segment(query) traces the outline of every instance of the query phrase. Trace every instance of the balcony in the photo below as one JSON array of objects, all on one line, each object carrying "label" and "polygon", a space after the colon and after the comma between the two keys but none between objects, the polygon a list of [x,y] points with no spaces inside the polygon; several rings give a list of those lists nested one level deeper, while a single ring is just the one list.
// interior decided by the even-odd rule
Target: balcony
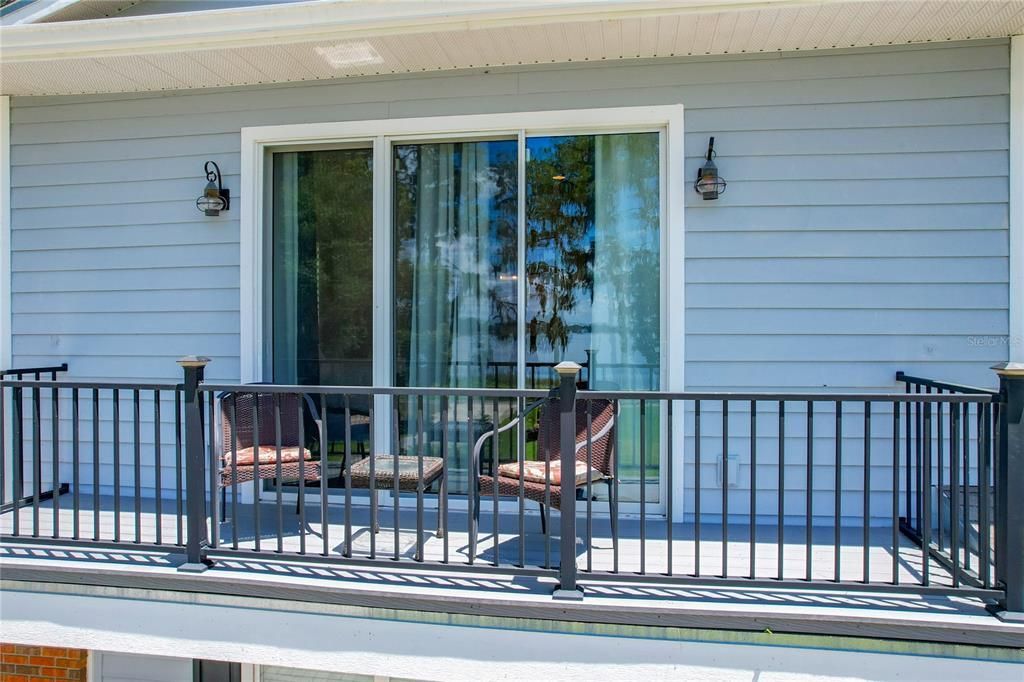
[{"label": "balcony", "polygon": [[[163,581],[176,589],[246,595],[286,594],[299,601],[409,604],[453,614],[530,615],[583,623],[666,624],[689,627],[888,637],[1003,646],[1019,646],[1023,630],[1013,623],[1024,588],[1019,532],[1022,505],[1009,492],[1022,475],[1017,377],[1006,375],[1000,392],[899,375],[906,391],[880,394],[645,393],[578,390],[572,373],[554,390],[432,389],[214,384],[202,381],[202,363],[187,364],[182,384],[85,383],[30,375],[3,380],[0,431],[5,448],[0,558],[8,578],[130,586]],[[572,470],[578,461],[586,475],[565,495],[551,469]]]}]

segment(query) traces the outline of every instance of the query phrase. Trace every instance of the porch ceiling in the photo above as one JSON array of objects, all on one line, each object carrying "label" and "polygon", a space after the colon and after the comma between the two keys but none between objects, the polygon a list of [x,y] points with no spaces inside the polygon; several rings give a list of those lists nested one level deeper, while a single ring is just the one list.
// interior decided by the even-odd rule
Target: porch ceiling
[{"label": "porch ceiling", "polygon": [[643,0],[522,0],[518,3],[449,1],[363,3],[335,0],[137,17],[17,25],[0,28],[0,94],[17,96],[152,91],[231,86],[499,66],[658,57],[780,52],[1004,37],[1024,32],[1024,0],[986,1],[921,0],[664,0],[660,3]]}]

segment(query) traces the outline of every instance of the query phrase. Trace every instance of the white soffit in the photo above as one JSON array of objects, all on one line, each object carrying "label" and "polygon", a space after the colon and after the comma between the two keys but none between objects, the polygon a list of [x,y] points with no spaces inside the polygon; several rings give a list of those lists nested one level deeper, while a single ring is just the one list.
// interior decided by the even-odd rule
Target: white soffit
[{"label": "white soffit", "polygon": [[517,3],[416,0],[323,0],[311,2],[147,16],[20,25],[0,28],[0,93],[10,95],[110,93],[231,86],[499,66],[662,57],[795,51],[993,38],[1024,33],[1024,0],[664,0],[657,2],[634,0],[521,0]]}]

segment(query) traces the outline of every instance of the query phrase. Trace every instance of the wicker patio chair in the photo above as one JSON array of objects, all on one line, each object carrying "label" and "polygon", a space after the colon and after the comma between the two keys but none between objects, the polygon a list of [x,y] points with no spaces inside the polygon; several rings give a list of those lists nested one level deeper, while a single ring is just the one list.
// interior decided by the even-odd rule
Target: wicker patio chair
[{"label": "wicker patio chair", "polygon": [[[322,474],[321,462],[312,459],[309,451],[299,439],[301,429],[300,420],[304,418],[298,394],[238,393],[220,395],[221,430],[219,483],[221,490],[222,519],[226,516],[226,488],[249,482],[280,477],[286,480],[296,480],[302,477],[307,481],[320,481]],[[278,414],[280,421],[280,465],[278,461]],[[259,456],[254,455],[258,426]],[[313,405],[307,404],[309,408],[316,417]],[[309,403],[308,395],[303,398]]]},{"label": "wicker patio chair", "polygon": [[[499,434],[513,428],[535,410],[539,410],[539,423],[536,462],[516,462],[500,465],[496,473],[478,475],[472,510],[474,518],[472,548],[475,552],[478,521],[483,499],[493,496],[496,484],[499,497],[523,497],[540,504],[542,532],[547,533],[547,506],[561,510],[564,478],[559,478],[559,484],[544,482],[552,469],[560,469],[560,400],[556,397],[549,397],[530,406],[498,430]],[[614,462],[616,403],[606,400],[581,400],[576,403],[576,418],[575,459],[578,463],[578,471],[569,472],[576,484],[569,483],[573,495],[586,488],[588,477],[591,484],[604,483],[607,487],[613,542],[617,544],[617,502],[614,481]],[[475,444],[473,456],[477,472],[482,472],[494,463],[484,462],[483,447],[494,434],[492,430],[480,437]],[[590,443],[589,454],[591,471],[587,471],[588,451],[588,405],[590,416]]]}]

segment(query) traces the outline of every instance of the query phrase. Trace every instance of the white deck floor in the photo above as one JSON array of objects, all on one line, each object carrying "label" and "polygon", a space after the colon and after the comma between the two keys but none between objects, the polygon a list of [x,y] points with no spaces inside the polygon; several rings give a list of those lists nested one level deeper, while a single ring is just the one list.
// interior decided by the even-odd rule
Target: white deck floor
[{"label": "white deck floor", "polygon": [[[673,576],[696,574],[697,547],[694,524],[673,524],[671,550],[667,538],[667,524],[662,517],[648,517],[642,542],[638,518],[620,518],[617,558],[620,573],[668,574],[668,558],[671,551]],[[495,548],[501,565],[518,565],[523,555],[527,567],[557,566],[559,553],[558,513],[551,513],[552,537],[542,534],[535,504],[527,506],[524,537],[520,538],[518,513],[501,514],[496,548],[490,507],[484,504],[475,563],[486,565],[495,561]],[[285,502],[279,511],[273,502],[260,503],[260,551],[300,552],[304,538],[306,553],[322,554],[324,545],[319,505],[306,506],[306,524],[300,525],[294,503]],[[757,526],[755,543],[750,543],[748,523],[731,523],[727,556],[729,578],[750,578],[750,558],[754,555],[754,578],[769,580],[778,578],[777,526]],[[174,545],[179,539],[174,501],[163,500],[158,539],[155,501],[147,498],[136,515],[130,496],[121,501],[119,540],[128,548],[134,542]],[[468,515],[463,511],[449,511],[447,537],[436,537],[437,511],[426,509],[420,538],[425,562],[469,563]],[[351,512],[352,555],[356,558],[388,559],[395,556],[395,528],[392,506],[382,504],[379,515],[381,530],[373,536],[368,507],[353,505]],[[577,560],[580,570],[614,571],[616,558],[607,517],[594,518],[590,543],[585,519],[581,514],[577,524]],[[892,528],[872,528],[869,537],[869,581],[876,583],[892,583]],[[843,528],[839,550],[840,576],[843,582],[862,582],[864,552],[861,528]],[[813,528],[811,551],[813,581],[835,580],[834,528],[825,526]],[[797,580],[806,578],[805,530],[801,527],[786,527],[782,544],[783,578]],[[721,525],[703,523],[699,547],[701,576],[723,576]],[[31,506],[18,511],[19,535],[49,539],[55,534],[53,501],[40,505],[37,525]],[[921,581],[921,550],[901,534],[899,538],[898,578],[901,584],[915,585]],[[344,504],[328,505],[327,552],[344,562],[346,534]],[[398,537],[398,557],[409,562],[415,559],[417,550],[416,509],[401,510]],[[255,510],[252,504],[238,504],[237,548],[250,550],[256,547]],[[109,543],[115,539],[114,499],[102,496],[98,515],[99,539]],[[75,529],[71,495],[59,498],[58,535],[70,539]],[[78,538],[94,540],[93,500],[82,495]],[[929,568],[931,585],[950,585],[950,574],[933,560]],[[220,547],[231,548],[236,540],[233,525],[229,520],[220,525]],[[9,511],[0,516],[0,534],[13,534],[14,514]]]}]

